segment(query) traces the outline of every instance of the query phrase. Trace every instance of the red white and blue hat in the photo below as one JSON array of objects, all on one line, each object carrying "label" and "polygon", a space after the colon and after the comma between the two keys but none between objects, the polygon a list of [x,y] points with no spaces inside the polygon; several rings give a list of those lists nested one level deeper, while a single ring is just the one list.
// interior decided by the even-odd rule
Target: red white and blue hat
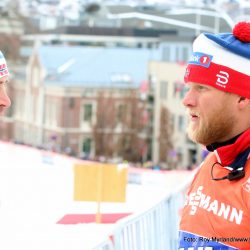
[{"label": "red white and blue hat", "polygon": [[185,82],[194,82],[209,85],[223,91],[237,94],[244,97],[250,98],[250,22],[241,22],[234,26],[233,33],[223,33],[217,34],[203,33],[198,36],[193,43],[193,54],[187,66],[185,76],[184,78]]},{"label": "red white and blue hat", "polygon": [[9,71],[8,70],[6,61],[4,56],[2,52],[0,50],[0,78],[5,77],[3,76],[7,76],[9,75]]}]

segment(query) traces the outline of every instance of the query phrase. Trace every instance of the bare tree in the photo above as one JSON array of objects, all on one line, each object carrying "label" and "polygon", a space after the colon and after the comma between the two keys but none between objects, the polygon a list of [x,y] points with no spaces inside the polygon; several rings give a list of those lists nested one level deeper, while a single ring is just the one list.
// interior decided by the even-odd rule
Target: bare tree
[{"label": "bare tree", "polygon": [[[96,152],[96,156],[100,156],[111,157],[118,156],[126,160],[136,162],[141,160],[143,146],[145,146],[146,140],[140,138],[140,132],[142,131],[143,127],[141,120],[142,108],[143,108],[137,95],[137,90],[130,90],[121,98],[115,98],[112,94],[108,94],[103,92],[99,92],[97,102],[96,123],[93,128],[93,134]],[[115,133],[115,128],[120,127],[119,133]]]},{"label": "bare tree", "polygon": [[159,158],[161,162],[165,162],[168,163],[171,161],[168,158],[170,150],[173,148],[172,139],[173,127],[171,123],[171,115],[169,111],[166,107],[162,106],[161,108],[160,115],[160,126],[159,145],[160,150],[159,154]]},{"label": "bare tree", "polygon": [[106,93],[103,91],[98,92],[97,103],[96,122],[93,128],[93,134],[95,145],[95,152],[96,156],[100,156],[111,157],[113,156],[114,148],[114,140],[113,136],[115,124],[115,101],[112,95],[112,93]]},{"label": "bare tree", "polygon": [[118,153],[125,159],[129,161],[136,162],[141,160],[142,154],[142,149],[144,145],[145,141],[139,135],[143,128],[142,119],[141,121],[142,115],[141,117],[143,106],[140,105],[140,101],[137,95],[137,90],[130,90],[128,96],[126,100],[126,109],[123,118],[122,128],[123,132],[119,137],[117,144]]}]

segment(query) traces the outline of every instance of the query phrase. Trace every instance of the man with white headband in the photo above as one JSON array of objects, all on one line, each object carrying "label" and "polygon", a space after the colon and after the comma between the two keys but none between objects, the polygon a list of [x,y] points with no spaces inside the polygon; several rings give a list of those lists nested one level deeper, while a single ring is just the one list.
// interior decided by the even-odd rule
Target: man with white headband
[{"label": "man with white headband", "polygon": [[183,104],[187,109],[189,116],[188,134],[190,139],[205,146],[211,152],[200,166],[188,191],[185,204],[181,214],[179,237],[179,249],[184,250],[217,250],[250,249],[250,127],[250,22],[239,22],[234,28],[232,33],[209,34],[205,33],[198,36],[193,44],[193,55],[187,66],[184,79],[188,90],[183,100]]},{"label": "man with white headband", "polygon": [[0,115],[2,115],[7,108],[10,107],[11,103],[10,99],[6,91],[6,85],[9,79],[9,72],[8,70],[6,61],[2,52],[0,50]]}]

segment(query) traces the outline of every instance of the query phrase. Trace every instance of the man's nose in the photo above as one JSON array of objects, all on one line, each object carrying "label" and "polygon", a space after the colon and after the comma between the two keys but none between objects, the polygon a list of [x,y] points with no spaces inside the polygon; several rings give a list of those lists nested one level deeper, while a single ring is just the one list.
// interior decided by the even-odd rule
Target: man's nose
[{"label": "man's nose", "polygon": [[194,92],[192,89],[189,89],[186,93],[182,101],[182,104],[186,107],[192,107],[196,105],[196,100]]},{"label": "man's nose", "polygon": [[5,88],[1,88],[0,91],[0,105],[4,108],[6,109],[10,107],[11,105],[11,101],[7,93]]}]

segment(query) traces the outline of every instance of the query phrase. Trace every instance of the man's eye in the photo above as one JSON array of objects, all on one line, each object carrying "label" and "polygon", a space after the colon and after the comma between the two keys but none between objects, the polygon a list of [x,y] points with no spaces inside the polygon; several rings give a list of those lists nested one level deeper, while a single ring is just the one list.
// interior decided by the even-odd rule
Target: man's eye
[{"label": "man's eye", "polygon": [[0,85],[6,85],[8,82],[9,81],[0,81]]},{"label": "man's eye", "polygon": [[207,89],[206,86],[200,85],[197,86],[198,90],[203,90]]}]

